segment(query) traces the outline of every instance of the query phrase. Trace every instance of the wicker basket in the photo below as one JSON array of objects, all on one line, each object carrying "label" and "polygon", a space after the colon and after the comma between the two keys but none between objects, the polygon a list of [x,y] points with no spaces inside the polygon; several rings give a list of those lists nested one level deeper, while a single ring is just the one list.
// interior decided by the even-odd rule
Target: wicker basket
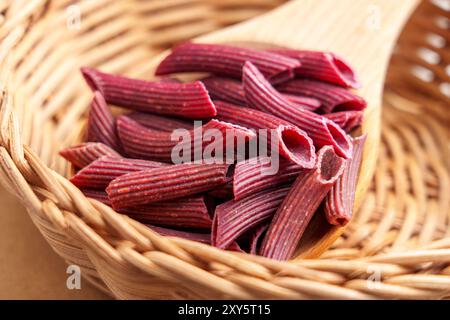
[{"label": "wicker basket", "polygon": [[341,238],[319,259],[290,262],[278,262],[255,256],[226,252],[204,245],[180,239],[161,237],[135,221],[89,200],[65,178],[69,176],[67,163],[57,155],[59,150],[79,139],[84,130],[84,115],[91,95],[77,72],[80,64],[97,66],[104,70],[139,77],[148,75],[148,58],[174,43],[259,14],[281,3],[277,0],[238,1],[234,0],[171,0],[131,1],[8,0],[0,2],[0,83],[1,87],[0,134],[0,175],[2,184],[20,199],[36,225],[53,248],[67,263],[80,266],[83,277],[114,297],[123,299],[158,298],[288,298],[292,299],[315,298],[359,299],[364,298],[450,298],[450,236],[449,113],[449,12],[437,6],[445,6],[445,1],[424,1],[406,27],[392,61],[386,88],[381,153],[373,183],[360,210]]}]

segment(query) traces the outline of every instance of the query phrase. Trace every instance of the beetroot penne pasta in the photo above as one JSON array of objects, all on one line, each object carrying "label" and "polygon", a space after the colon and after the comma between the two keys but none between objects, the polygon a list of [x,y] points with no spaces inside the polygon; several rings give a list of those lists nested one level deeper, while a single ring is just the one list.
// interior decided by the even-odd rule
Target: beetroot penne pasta
[{"label": "beetroot penne pasta", "polygon": [[321,105],[320,101],[314,98],[302,96],[287,94],[283,94],[283,96],[291,102],[306,110],[313,111],[318,110],[321,106]]},{"label": "beetroot penne pasta", "polygon": [[293,256],[297,246],[310,220],[320,204],[342,173],[345,165],[345,160],[336,155],[331,146],[326,146],[318,151],[317,165],[317,169],[306,171],[299,175],[293,185],[288,194],[279,207],[274,217],[271,222],[260,249],[259,254],[263,256],[278,260],[285,260],[289,259]]},{"label": "beetroot penne pasta", "polygon": [[184,228],[205,229],[210,230],[212,225],[211,218],[203,196],[183,198],[166,201],[157,202],[125,209],[119,209],[119,212],[123,213],[145,224],[154,224],[169,227]]},{"label": "beetroot penne pasta", "polygon": [[[202,79],[202,80],[210,95],[213,100],[220,100],[234,104],[239,105],[246,105],[245,95],[243,87],[240,81],[233,79],[221,77],[212,76]],[[296,104],[300,107],[304,108],[311,111],[318,109],[321,105],[319,101],[313,98],[296,96],[295,95],[285,94],[284,96],[292,102]]]},{"label": "beetroot penne pasta", "polygon": [[82,168],[90,164],[90,163],[103,156],[118,157],[122,156],[114,150],[102,143],[88,142],[76,146],[67,148],[60,151],[60,155],[73,164],[75,167]]},{"label": "beetroot penne pasta", "polygon": [[[267,129],[276,130],[278,141],[278,148],[280,155],[304,168],[312,168],[315,163],[315,149],[312,140],[306,133],[290,123],[274,116],[257,110],[237,106],[217,100],[216,105],[218,113],[217,118],[224,121],[237,124],[252,129]],[[269,151],[271,142],[269,139]]]},{"label": "beetroot penne pasta", "polygon": [[235,165],[233,179],[233,191],[232,191],[235,200],[240,200],[260,191],[276,187],[293,182],[303,169],[300,166],[284,159],[280,159],[279,164],[279,168],[275,174],[271,172],[271,165],[269,157],[257,157],[245,161],[239,162]]},{"label": "beetroot penne pasta", "polygon": [[252,230],[250,231],[249,240],[249,253],[252,254],[256,255],[258,250],[258,245],[264,234],[267,230],[270,224],[266,223],[256,227]]},{"label": "beetroot penne pasta", "polygon": [[[204,196],[195,196],[193,197],[176,199],[165,202],[158,202],[119,210],[117,211],[139,221],[148,224],[154,224],[162,226],[175,227],[180,228],[211,229],[212,222]],[[97,200],[111,207],[111,203],[106,192],[102,190],[88,189],[81,189],[86,196]]]},{"label": "beetroot penne pasta", "polygon": [[366,135],[353,139],[354,149],[352,159],[347,160],[343,173],[331,189],[324,201],[324,210],[327,221],[331,224],[343,226],[349,222],[352,217],[358,174],[361,162],[362,153],[366,137]]},{"label": "beetroot penne pasta", "polygon": [[231,178],[230,180],[223,185],[220,186],[208,192],[208,195],[214,198],[219,199],[232,199],[233,197],[233,179]]},{"label": "beetroot penne pasta", "polygon": [[198,81],[191,83],[185,83],[149,81],[128,78],[116,75],[103,73],[97,70],[89,68],[82,68],[81,70],[84,77],[91,89],[100,91],[104,97],[107,103],[116,105],[139,111],[164,115],[177,116],[190,119],[203,118],[208,118],[216,115],[216,111],[206,89],[202,83]]},{"label": "beetroot penne pasta", "polygon": [[225,248],[247,231],[264,222],[268,222],[273,216],[289,190],[289,186],[279,189],[273,189],[253,194],[248,197],[238,201],[234,200],[229,201],[217,206],[214,215],[212,230],[212,245],[221,248]]},{"label": "beetroot penne pasta", "polygon": [[[121,142],[125,152],[129,157],[168,162],[172,162],[172,154],[176,145],[180,149],[189,149],[193,156],[195,147],[198,143],[202,150],[207,147],[220,146],[225,153],[226,139],[233,135],[235,140],[239,140],[238,137],[242,137],[245,142],[257,136],[254,132],[246,128],[213,119],[201,127],[196,128],[186,133],[186,137],[190,140],[186,142],[173,141],[172,137],[172,133],[152,130],[148,129],[129,118],[125,116],[120,116],[117,121],[118,131]],[[220,137],[211,142],[214,131],[218,131],[221,133]],[[189,161],[193,161],[190,156]],[[187,143],[186,147],[183,143]]]},{"label": "beetroot penne pasta", "polygon": [[82,188],[80,189],[85,196],[89,198],[91,198],[103,203],[109,206],[111,206],[111,202],[110,202],[107,194],[106,191],[97,189]]},{"label": "beetroot penne pasta", "polygon": [[109,206],[111,206],[111,203],[106,192],[106,191],[98,189],[82,188],[80,189],[82,192],[86,197],[94,199],[105,204]]},{"label": "beetroot penne pasta", "polygon": [[125,154],[132,158],[136,158],[167,162],[171,162],[172,150],[177,143],[176,141],[172,141],[170,132],[166,132],[162,131],[149,129],[141,125],[127,116],[121,116],[117,118],[117,125],[119,137],[123,147]]},{"label": "beetroot penne pasta", "polygon": [[316,99],[321,103],[320,111],[323,113],[351,110],[363,110],[366,106],[366,101],[357,95],[343,88],[318,81],[306,79],[294,79],[281,84],[276,87],[281,93],[304,96]]},{"label": "beetroot penne pasta", "polygon": [[166,132],[171,132],[177,129],[185,129],[189,130],[193,128],[193,123],[188,121],[172,118],[151,114],[139,112],[133,112],[125,115],[127,117],[135,121],[141,125],[149,129],[161,131]]},{"label": "beetroot penne pasta", "polygon": [[245,96],[241,82],[238,80],[230,78],[214,76],[209,76],[201,80],[207,89],[210,96],[213,100],[219,100],[227,102],[238,105],[245,105]]},{"label": "beetroot penne pasta", "polygon": [[[362,124],[366,103],[363,98],[348,90],[360,85],[352,67],[337,55],[327,52],[287,49],[255,49],[230,45],[185,43],[175,47],[160,63],[155,72],[158,77],[151,81],[110,74],[91,68],[81,67],[82,75],[93,93],[87,124],[87,143],[62,150],[60,154],[74,165],[75,173],[70,180],[85,196],[99,201],[164,236],[177,237],[199,242],[222,249],[255,254],[278,260],[286,260],[292,258],[314,214],[319,214],[331,224],[341,226],[347,224],[352,216],[357,181],[365,136],[353,139],[347,134]],[[187,84],[169,75],[187,72],[203,72],[205,78]],[[108,105],[123,107],[125,114],[114,116]]]},{"label": "beetroot penne pasta", "polygon": [[116,178],[127,173],[139,171],[166,166],[169,164],[145,160],[121,158],[108,156],[104,156],[94,161],[76,173],[70,180],[75,185],[80,188],[106,188],[111,181]]},{"label": "beetroot penne pasta", "polygon": [[347,159],[352,155],[352,145],[350,139],[344,131],[336,124],[332,121],[322,116],[298,107],[282,96],[279,92],[274,89],[254,65],[249,62],[244,65],[243,78],[243,82],[246,99],[250,107],[269,113],[290,122],[306,132],[314,142],[315,146],[319,148],[325,145],[332,145],[337,154]]},{"label": "beetroot penne pasta", "polygon": [[200,233],[185,231],[177,230],[161,227],[151,225],[147,225],[147,227],[148,227],[161,235],[171,237],[177,237],[189,240],[200,242],[206,244],[210,244],[210,239],[211,237],[209,233]]},{"label": "beetroot penne pasta", "polygon": [[269,51],[295,59],[301,62],[301,67],[295,69],[295,74],[300,77],[309,78],[331,83],[344,87],[359,88],[360,84],[352,67],[342,58],[331,52],[326,52],[290,49],[274,49]]},{"label": "beetroot penne pasta", "polygon": [[100,142],[116,150],[120,150],[120,144],[119,140],[117,136],[115,120],[104,98],[99,91],[94,91],[94,97],[92,101],[88,119],[88,136],[87,140],[90,142]]},{"label": "beetroot penne pasta", "polygon": [[[146,225],[148,227],[161,235],[171,237],[177,237],[198,242],[206,244],[211,244],[211,235],[208,233],[202,233],[183,231],[165,228],[153,226],[154,225]],[[241,252],[243,251],[236,242],[233,242],[226,250]]]},{"label": "beetroot penne pasta", "polygon": [[245,48],[227,45],[209,44],[185,43],[175,47],[169,55],[161,62],[156,71],[156,75],[164,75],[173,73],[190,72],[206,72],[238,79],[241,79],[243,66],[246,61],[250,61],[256,65],[261,71],[272,83],[276,83],[284,81],[293,77],[294,73],[294,69],[299,67],[300,63],[298,60],[286,57],[282,55]]},{"label": "beetroot penne pasta", "polygon": [[340,111],[342,112],[337,112],[324,115],[324,116],[333,121],[341,127],[344,131],[349,132],[356,127],[362,124],[363,118],[363,111]]},{"label": "beetroot penne pasta", "polygon": [[226,183],[227,177],[228,165],[222,164],[181,164],[131,173],[121,176],[111,181],[106,190],[114,209],[119,209],[141,205],[156,202],[180,198],[196,194],[213,189],[218,186]]}]

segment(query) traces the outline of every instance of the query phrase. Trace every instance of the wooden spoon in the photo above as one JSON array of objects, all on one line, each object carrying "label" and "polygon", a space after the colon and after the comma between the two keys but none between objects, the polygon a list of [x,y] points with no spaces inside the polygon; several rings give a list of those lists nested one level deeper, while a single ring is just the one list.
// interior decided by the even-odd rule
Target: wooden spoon
[{"label": "wooden spoon", "polygon": [[[270,43],[276,46],[336,52],[350,62],[355,69],[363,85],[362,89],[358,91],[366,100],[368,104],[362,129],[367,136],[356,194],[355,211],[359,206],[374,173],[380,138],[380,115],[382,92],[385,75],[393,47],[402,27],[420,0],[404,0],[400,1],[386,0],[294,0],[266,14],[248,21],[196,38],[194,42],[213,43],[254,42]],[[331,227],[320,215],[316,215],[308,227],[299,245],[298,257],[307,258],[317,257],[327,249],[344,231],[344,227]],[[156,66],[167,53],[164,53],[151,62]]]}]

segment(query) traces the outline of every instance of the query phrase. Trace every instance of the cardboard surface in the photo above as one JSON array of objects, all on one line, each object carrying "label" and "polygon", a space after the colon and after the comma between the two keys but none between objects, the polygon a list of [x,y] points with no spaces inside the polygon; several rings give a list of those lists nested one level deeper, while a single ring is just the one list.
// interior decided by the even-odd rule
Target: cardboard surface
[{"label": "cardboard surface", "polygon": [[110,298],[91,285],[86,280],[81,279],[81,290],[69,290],[66,286],[67,275],[65,263],[52,249],[42,236],[29,217],[26,211],[13,196],[0,187],[0,299],[105,299]]}]

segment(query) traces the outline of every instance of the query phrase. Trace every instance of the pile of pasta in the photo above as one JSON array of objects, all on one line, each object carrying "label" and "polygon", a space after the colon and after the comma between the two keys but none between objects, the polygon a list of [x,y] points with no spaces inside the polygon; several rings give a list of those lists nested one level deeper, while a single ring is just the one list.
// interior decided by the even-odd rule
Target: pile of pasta
[{"label": "pile of pasta", "polygon": [[[108,74],[85,66],[81,71],[94,96],[89,112],[86,142],[63,150],[59,153],[73,165],[75,173],[71,180],[86,196],[109,205],[118,212],[136,219],[162,235],[181,237],[209,244],[222,249],[248,252],[279,260],[292,258],[308,224],[315,214],[324,215],[330,225],[345,225],[351,218],[357,179],[365,136],[353,137],[349,134],[361,124],[366,101],[350,90],[360,86],[354,71],[346,61],[334,53],[288,49],[260,50],[227,45],[184,43],[174,48],[156,69],[157,80],[149,81]],[[219,145],[236,156],[241,147],[257,141],[265,144],[268,154],[241,154],[230,161],[210,161]],[[168,74],[207,73],[201,80],[184,83]],[[193,138],[183,142],[173,138],[174,129],[187,133]],[[180,150],[186,162],[174,162],[174,157]],[[110,106],[120,107],[130,112],[113,113]],[[201,150],[201,159],[185,150]],[[273,173],[273,159],[278,159],[277,170]],[[267,132],[265,139],[259,139],[262,132]],[[203,157],[211,153],[211,159]]]}]

